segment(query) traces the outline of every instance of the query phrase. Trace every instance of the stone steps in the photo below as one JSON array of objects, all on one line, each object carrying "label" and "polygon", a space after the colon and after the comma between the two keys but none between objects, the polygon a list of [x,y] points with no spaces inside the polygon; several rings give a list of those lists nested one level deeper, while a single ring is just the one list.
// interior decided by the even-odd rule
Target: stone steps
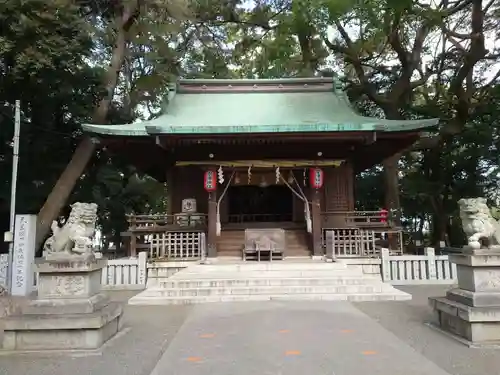
[{"label": "stone steps", "polygon": [[[349,270],[336,270],[334,276],[331,271],[323,270],[293,270],[291,271],[262,271],[240,272],[236,272],[216,273],[212,274],[208,273],[202,273],[198,274],[194,273],[184,273],[181,271],[171,277],[172,280],[185,280],[190,279],[194,280],[201,279],[243,279],[264,278],[262,279],[271,278],[320,278],[336,276],[356,276],[361,277],[362,275],[354,273]],[[374,277],[370,276],[366,276],[372,278],[377,278],[377,276]]]},{"label": "stone steps", "polygon": [[330,272],[340,270],[347,270],[351,272],[361,272],[360,269],[340,262],[335,263],[317,262],[300,260],[302,261],[294,261],[254,262],[233,262],[227,263],[217,262],[213,264],[195,264],[185,269],[180,273],[175,274],[177,275],[191,273],[197,273],[195,274],[217,272],[221,273],[234,272],[243,272],[247,273],[251,271],[312,271],[321,270]]},{"label": "stone steps", "polygon": [[142,297],[202,297],[213,296],[242,295],[248,296],[255,295],[276,295],[283,294],[287,295],[302,294],[359,294],[382,293],[390,289],[384,284],[380,283],[371,285],[343,285],[287,286],[265,286],[233,287],[175,288],[157,288],[147,290]]},{"label": "stone steps", "polygon": [[276,262],[212,264],[206,265],[199,264],[190,266],[168,278],[157,278],[146,290],[129,300],[130,304],[158,305],[232,301],[300,300],[363,301],[404,300],[412,297],[381,281],[380,275],[365,275],[360,267],[347,265],[342,263],[331,263],[307,261]]},{"label": "stone steps", "polygon": [[233,287],[251,287],[280,286],[284,287],[303,286],[327,286],[358,285],[365,285],[380,284],[380,279],[374,278],[346,277],[333,277],[317,278],[307,277],[301,278],[297,277],[293,278],[256,278],[258,277],[239,279],[230,278],[216,279],[209,278],[187,279],[181,279],[175,280],[171,278],[164,281],[160,281],[157,285],[161,288],[202,288]]},{"label": "stone steps", "polygon": [[224,302],[240,302],[263,301],[345,301],[356,302],[379,301],[399,301],[412,299],[406,293],[400,292],[398,295],[393,292],[386,292],[384,293],[329,294],[288,294],[266,295],[230,295],[198,297],[164,297],[158,298],[157,296],[151,297],[144,297],[140,294],[129,300],[129,305],[168,305],[191,304],[205,303]]}]

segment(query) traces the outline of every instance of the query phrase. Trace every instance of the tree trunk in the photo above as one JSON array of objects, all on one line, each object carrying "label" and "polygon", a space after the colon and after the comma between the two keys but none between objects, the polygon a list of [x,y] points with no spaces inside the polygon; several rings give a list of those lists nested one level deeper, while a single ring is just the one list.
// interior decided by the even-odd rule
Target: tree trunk
[{"label": "tree trunk", "polygon": [[400,204],[399,187],[398,164],[401,154],[398,153],[388,158],[383,161],[384,173],[385,201],[385,209],[386,209],[393,213],[392,221],[395,226],[401,226]]},{"label": "tree trunk", "polygon": [[442,208],[439,211],[433,214],[433,220],[432,243],[432,247],[437,248],[441,248],[441,242],[444,242],[446,245],[447,223],[448,219],[446,214]]},{"label": "tree trunk", "polygon": [[121,254],[122,250],[121,242],[122,240],[121,234],[119,230],[113,236],[113,241],[115,248],[115,253],[117,254]]},{"label": "tree trunk", "polygon": [[[48,232],[52,222],[57,216],[66,203],[77,182],[83,173],[86,166],[92,157],[96,148],[96,144],[90,136],[86,135],[80,143],[74,153],[72,158],[59,178],[44,204],[38,214],[36,240],[35,244],[36,248],[41,246]],[[138,15],[139,7],[139,1],[129,2],[121,15],[117,16],[116,22],[117,30],[117,36],[109,67],[104,77],[105,96],[101,100],[95,110],[93,117],[92,122],[98,124],[102,124],[106,123],[109,106],[112,101],[120,72],[124,60],[128,33],[135,20]]]},{"label": "tree trunk", "polygon": [[420,215],[419,218],[418,226],[417,231],[416,230],[418,240],[420,240],[423,245],[425,240],[424,233],[425,217],[424,215]]},{"label": "tree trunk", "polygon": [[[402,153],[397,153],[383,161],[384,173],[385,202],[385,209],[386,209],[393,213],[392,221],[395,226],[400,227],[401,223],[400,190],[399,192],[399,168],[398,163]],[[384,108],[384,113],[386,118],[392,120],[401,120],[402,118],[396,103],[394,106],[388,106]]]}]

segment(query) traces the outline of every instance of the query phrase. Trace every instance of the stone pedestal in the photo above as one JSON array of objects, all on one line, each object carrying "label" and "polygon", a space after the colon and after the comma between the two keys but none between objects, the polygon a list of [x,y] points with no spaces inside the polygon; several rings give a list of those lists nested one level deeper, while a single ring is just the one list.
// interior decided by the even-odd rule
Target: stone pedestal
[{"label": "stone pedestal", "polygon": [[458,288],[448,291],[446,297],[429,298],[430,303],[434,311],[438,326],[442,329],[474,345],[500,344],[500,251],[496,249],[484,249],[474,250],[465,247],[461,255],[450,255],[450,261],[457,264]]},{"label": "stone pedestal", "polygon": [[38,297],[23,306],[20,313],[6,317],[4,321],[4,331],[3,350],[42,350],[97,349],[120,330],[122,319],[122,308],[120,304],[110,302],[108,297],[101,292],[101,270],[107,265],[107,260],[72,256],[68,257],[62,257],[43,259],[35,263],[35,272],[39,272]]}]

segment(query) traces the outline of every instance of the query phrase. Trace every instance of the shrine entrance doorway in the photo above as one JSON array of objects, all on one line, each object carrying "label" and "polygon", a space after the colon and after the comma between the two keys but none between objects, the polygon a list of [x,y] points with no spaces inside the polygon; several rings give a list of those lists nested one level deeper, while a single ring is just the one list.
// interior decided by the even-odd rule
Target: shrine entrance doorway
[{"label": "shrine entrance doorway", "polygon": [[261,223],[270,222],[274,223],[281,222],[293,222],[293,193],[287,186],[283,185],[256,186],[251,185],[243,186],[230,186],[228,190],[228,211],[230,223]]}]

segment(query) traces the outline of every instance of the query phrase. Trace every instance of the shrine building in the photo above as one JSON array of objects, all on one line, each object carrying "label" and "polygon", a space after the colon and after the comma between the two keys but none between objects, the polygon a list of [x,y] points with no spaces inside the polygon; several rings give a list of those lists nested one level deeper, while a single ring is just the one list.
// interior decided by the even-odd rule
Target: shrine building
[{"label": "shrine building", "polygon": [[281,259],[292,257],[320,257],[325,255],[326,232],[332,233],[329,246],[334,249],[334,256],[377,256],[381,246],[391,246],[395,253],[402,250],[402,229],[394,226],[386,211],[378,212],[357,211],[355,207],[354,185],[356,174],[411,146],[422,136],[422,132],[437,126],[438,119],[408,120],[387,120],[361,116],[353,109],[339,83],[331,78],[295,78],[242,80],[222,79],[182,79],[169,89],[168,99],[161,115],[154,119],[137,123],[118,125],[84,124],[83,131],[99,139],[101,146],[124,157],[141,171],[167,184],[166,195],[168,212],[152,215],[137,213],[129,217],[130,230],[123,234],[130,242],[130,252],[149,251],[150,258],[172,260],[195,260],[204,257],[242,257],[251,231],[273,230],[283,234]]}]

